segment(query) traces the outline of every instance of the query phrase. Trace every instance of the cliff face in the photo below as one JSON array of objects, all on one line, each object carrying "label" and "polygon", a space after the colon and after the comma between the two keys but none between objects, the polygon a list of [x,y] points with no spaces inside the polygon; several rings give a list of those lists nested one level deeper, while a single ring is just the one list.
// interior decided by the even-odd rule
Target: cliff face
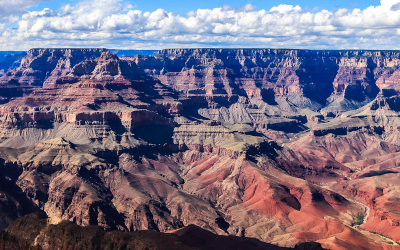
[{"label": "cliff face", "polygon": [[54,220],[69,220],[83,226],[92,225],[127,231],[151,229],[164,232],[193,224],[219,234],[253,237],[266,242],[292,247],[300,241],[319,241],[325,247],[358,248],[362,245],[372,249],[386,248],[398,241],[400,216],[394,208],[400,205],[396,195],[399,191],[397,161],[400,145],[398,141],[400,133],[398,81],[400,56],[399,52],[274,50],[270,49],[179,49],[158,51],[154,56],[139,55],[121,58],[103,49],[36,49],[28,52],[18,68],[11,70],[0,79],[0,177],[5,186],[0,185],[0,224],[3,228],[19,216],[38,210],[43,211]]},{"label": "cliff face", "polygon": [[[182,50],[161,50],[153,57],[137,56],[136,60],[141,67],[145,69],[148,73],[157,77],[164,83],[172,86],[176,89],[190,94],[207,95],[225,95],[230,96],[235,95],[246,96],[250,98],[264,98],[267,102],[272,96],[268,96],[268,89],[278,96],[293,94],[302,95],[304,91],[311,97],[324,101],[324,96],[316,98],[316,91],[323,89],[327,96],[332,91],[326,83],[332,82],[337,68],[338,54],[317,53],[305,51],[285,50],[258,50],[242,49],[238,50],[220,49],[204,49]],[[319,82],[316,89],[310,86],[314,80]]]},{"label": "cliff face", "polygon": [[[307,107],[314,109],[325,108],[330,111],[339,112],[348,111],[356,106],[358,107],[373,99],[378,93],[380,88],[395,88],[395,77],[399,67],[400,53],[387,51],[318,51],[296,50],[248,49],[172,49],[159,51],[154,57],[136,56],[135,61],[150,74],[160,79],[163,83],[187,94],[206,95],[206,96],[223,95],[230,96],[234,95],[245,96],[249,98],[260,98],[269,103],[274,103],[274,97],[288,96],[295,105],[308,106],[301,97],[305,97],[321,105]],[[347,104],[352,102],[353,106]]]},{"label": "cliff face", "polygon": [[27,52],[27,55],[23,58],[19,67],[10,71],[0,79],[0,83],[7,83],[11,82],[23,85],[44,86],[51,85],[59,77],[68,74],[73,67],[78,63],[84,60],[99,57],[102,52],[107,51],[104,49],[32,49]]}]

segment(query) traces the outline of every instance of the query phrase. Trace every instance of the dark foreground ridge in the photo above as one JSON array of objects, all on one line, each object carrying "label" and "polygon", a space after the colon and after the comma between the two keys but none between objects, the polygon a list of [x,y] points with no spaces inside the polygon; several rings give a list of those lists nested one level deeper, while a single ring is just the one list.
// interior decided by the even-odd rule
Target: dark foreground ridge
[{"label": "dark foreground ridge", "polygon": [[309,250],[318,250],[323,249],[319,243],[312,242],[299,244],[294,248],[285,248],[262,242],[258,240],[250,238],[230,236],[220,236],[193,225],[188,226],[172,233],[162,233],[150,230],[144,231],[128,232],[112,231],[106,232],[101,227],[93,226],[81,227],[71,222],[65,221],[55,225],[49,224],[47,219],[37,213],[28,215],[17,220],[5,230],[0,232],[0,250],[13,249],[50,249],[82,249],[89,250],[106,249],[165,250],[189,250],[193,249],[214,250],[227,250],[231,249],[244,250],[284,250],[288,249]]}]

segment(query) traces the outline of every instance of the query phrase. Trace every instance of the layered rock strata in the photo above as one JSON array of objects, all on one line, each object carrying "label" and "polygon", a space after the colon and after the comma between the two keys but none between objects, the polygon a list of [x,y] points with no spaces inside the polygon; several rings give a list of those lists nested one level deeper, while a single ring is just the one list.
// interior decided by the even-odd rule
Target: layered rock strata
[{"label": "layered rock strata", "polygon": [[35,49],[28,52],[21,65],[0,78],[2,102],[0,106],[0,177],[5,186],[0,186],[0,212],[5,216],[0,222],[3,228],[16,218],[28,213],[41,210],[54,220],[69,220],[83,226],[97,225],[109,230],[114,229],[129,231],[150,229],[165,232],[193,224],[217,234],[251,237],[281,246],[292,247],[300,242],[317,241],[325,248],[346,249],[396,249],[399,240],[398,181],[397,156],[400,150],[399,136],[397,75],[400,53],[391,51],[327,51],[248,49],[179,49],[158,51],[154,56],[139,55],[120,58],[104,49]]}]

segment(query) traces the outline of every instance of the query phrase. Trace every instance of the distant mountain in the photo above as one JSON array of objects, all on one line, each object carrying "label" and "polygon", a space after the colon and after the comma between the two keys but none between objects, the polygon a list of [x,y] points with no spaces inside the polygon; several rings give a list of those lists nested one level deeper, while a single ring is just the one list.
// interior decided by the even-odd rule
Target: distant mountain
[{"label": "distant mountain", "polygon": [[22,51],[0,51],[0,77],[4,75],[8,70],[18,67],[20,63],[22,58],[26,55],[26,52]]}]

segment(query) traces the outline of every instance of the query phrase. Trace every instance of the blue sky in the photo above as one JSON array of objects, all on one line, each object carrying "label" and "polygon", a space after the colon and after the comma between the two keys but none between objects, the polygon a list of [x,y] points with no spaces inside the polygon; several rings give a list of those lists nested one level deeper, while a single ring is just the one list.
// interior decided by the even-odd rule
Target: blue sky
[{"label": "blue sky", "polygon": [[254,0],[250,1],[224,0],[173,1],[155,0],[138,1],[124,0],[13,0],[11,1],[0,1],[0,50],[26,50],[33,47],[102,47],[124,49],[147,49],[209,47],[303,48],[308,49],[400,49],[400,0],[352,0],[323,1],[299,0]]},{"label": "blue sky", "polygon": [[[197,0],[177,1],[169,0],[171,1],[159,0],[142,0],[138,1],[124,1],[127,3],[131,4],[136,8],[146,11],[153,11],[160,8],[173,12],[181,13],[182,14],[200,8],[215,8],[227,5],[237,8],[249,3],[259,9],[269,9],[280,4],[299,5],[310,10],[319,10],[323,9],[332,10],[339,8],[365,8],[372,5],[378,5],[380,1],[376,0],[321,0],[290,0],[286,1],[272,0],[255,0],[251,1],[233,0],[228,1],[226,0]],[[76,0],[51,0],[44,2],[42,2],[31,8],[31,10],[39,10],[45,8],[58,8],[68,3],[73,4]]]}]

